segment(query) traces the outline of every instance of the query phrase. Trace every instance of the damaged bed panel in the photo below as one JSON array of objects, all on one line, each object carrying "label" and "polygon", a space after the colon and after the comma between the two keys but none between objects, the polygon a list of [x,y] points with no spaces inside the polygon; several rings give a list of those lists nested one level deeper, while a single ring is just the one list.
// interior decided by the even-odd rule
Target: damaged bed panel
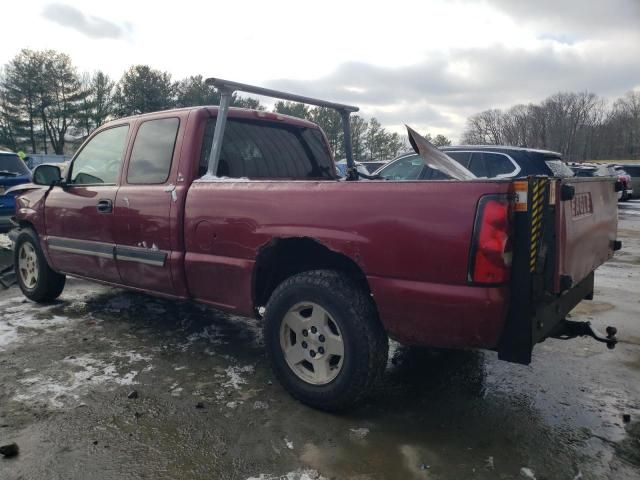
[{"label": "damaged bed panel", "polygon": [[[473,183],[443,182],[285,182],[255,181],[251,182],[197,183],[191,186],[186,204],[187,217],[185,228],[187,278],[190,286],[201,283],[193,279],[194,263],[211,262],[207,283],[197,287],[199,298],[212,300],[220,295],[218,285],[223,283],[225,292],[232,284],[246,298],[252,298],[250,261],[259,257],[260,250],[273,239],[288,239],[287,255],[280,258],[274,268],[284,268],[293,261],[295,248],[302,248],[301,254],[312,265],[323,267],[324,253],[311,247],[299,247],[303,238],[311,239],[329,252],[339,255],[359,269],[365,277],[403,280],[427,290],[435,288],[434,293],[448,285],[466,285],[468,265],[467,253],[470,245],[476,206],[481,195],[489,193],[506,194],[511,186],[507,181],[477,181]],[[494,314],[501,309],[493,305],[496,297],[471,288],[469,292],[478,298],[480,306],[488,308],[494,322],[501,322]],[[404,315],[422,322],[439,322],[436,315],[424,321],[423,310],[400,308]],[[390,298],[385,288],[374,288],[374,281],[369,281],[375,298]],[[478,335],[471,329],[467,334],[475,339]],[[226,205],[223,211],[209,205]],[[391,324],[398,315],[394,313],[389,319]],[[404,304],[396,299],[395,306]]]}]

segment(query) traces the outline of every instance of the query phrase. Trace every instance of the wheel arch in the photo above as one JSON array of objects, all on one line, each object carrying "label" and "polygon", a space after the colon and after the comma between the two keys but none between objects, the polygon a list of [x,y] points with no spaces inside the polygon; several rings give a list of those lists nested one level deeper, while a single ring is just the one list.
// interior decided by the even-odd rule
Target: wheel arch
[{"label": "wheel arch", "polygon": [[364,271],[352,258],[345,254],[331,249],[313,237],[279,237],[271,240],[260,248],[256,257],[253,275],[253,303],[256,308],[264,306],[277,286],[290,276],[307,271],[325,269],[338,271],[345,274],[363,288],[369,295],[371,291]]}]

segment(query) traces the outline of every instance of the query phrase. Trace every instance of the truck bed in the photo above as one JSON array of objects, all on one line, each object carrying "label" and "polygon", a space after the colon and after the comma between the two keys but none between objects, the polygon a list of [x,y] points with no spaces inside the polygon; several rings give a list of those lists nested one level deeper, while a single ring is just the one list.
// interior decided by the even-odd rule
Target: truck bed
[{"label": "truck bed", "polygon": [[[185,271],[189,290],[195,298],[246,315],[253,313],[251,290],[254,262],[261,249],[275,238],[301,237],[313,239],[331,250],[354,260],[365,273],[382,320],[393,337],[408,343],[429,343],[433,345],[495,347],[506,313],[507,286],[484,287],[470,286],[467,281],[468,257],[477,204],[483,194],[509,194],[512,182],[505,180],[478,180],[466,182],[446,181],[421,182],[259,181],[195,181],[190,188],[186,202],[185,239],[186,250]],[[215,205],[224,205],[224,210],[217,210]]]}]

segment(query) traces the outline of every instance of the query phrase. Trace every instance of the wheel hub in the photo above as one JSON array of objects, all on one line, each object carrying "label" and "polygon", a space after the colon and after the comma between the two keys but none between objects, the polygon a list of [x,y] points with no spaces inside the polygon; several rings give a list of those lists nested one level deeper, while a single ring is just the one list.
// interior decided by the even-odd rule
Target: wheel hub
[{"label": "wheel hub", "polygon": [[30,243],[26,242],[20,246],[18,254],[18,269],[20,277],[24,286],[30,289],[35,288],[38,278],[38,258],[34,247]]},{"label": "wheel hub", "polygon": [[284,357],[288,365],[297,376],[306,382],[316,385],[323,385],[329,383],[336,378],[342,368],[344,357],[344,347],[342,334],[337,323],[321,305],[311,302],[303,302],[295,305],[289,310],[282,321],[280,335],[280,342]]}]

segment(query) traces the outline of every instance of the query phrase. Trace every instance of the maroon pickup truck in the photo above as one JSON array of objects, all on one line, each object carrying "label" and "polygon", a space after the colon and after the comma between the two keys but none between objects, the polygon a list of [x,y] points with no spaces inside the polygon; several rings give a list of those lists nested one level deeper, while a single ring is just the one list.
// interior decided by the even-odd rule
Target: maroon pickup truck
[{"label": "maroon pickup truck", "polygon": [[616,188],[614,179],[532,177],[518,180],[359,181],[348,148],[349,175],[345,181],[338,178],[324,133],[310,122],[273,113],[229,108],[229,96],[238,89],[337,109],[343,116],[346,135],[351,107],[218,80],[211,81],[223,93],[220,107],[199,107],[165,111],[115,120],[95,131],[75,155],[63,179],[54,165],[37,167],[32,185],[23,187],[17,199],[15,261],[19,286],[28,298],[47,303],[62,294],[66,274],[169,298],[202,302],[231,313],[263,319],[265,345],[276,376],[293,396],[314,407],[332,411],[347,408],[365,396],[386,368],[389,336],[404,344],[464,349],[479,348],[496,350],[503,360],[528,364],[535,344],[549,337],[564,338],[587,334],[612,346],[616,343],[614,327],[602,336],[585,323],[567,320],[565,316],[580,300],[593,297],[594,270],[618,249]]}]

